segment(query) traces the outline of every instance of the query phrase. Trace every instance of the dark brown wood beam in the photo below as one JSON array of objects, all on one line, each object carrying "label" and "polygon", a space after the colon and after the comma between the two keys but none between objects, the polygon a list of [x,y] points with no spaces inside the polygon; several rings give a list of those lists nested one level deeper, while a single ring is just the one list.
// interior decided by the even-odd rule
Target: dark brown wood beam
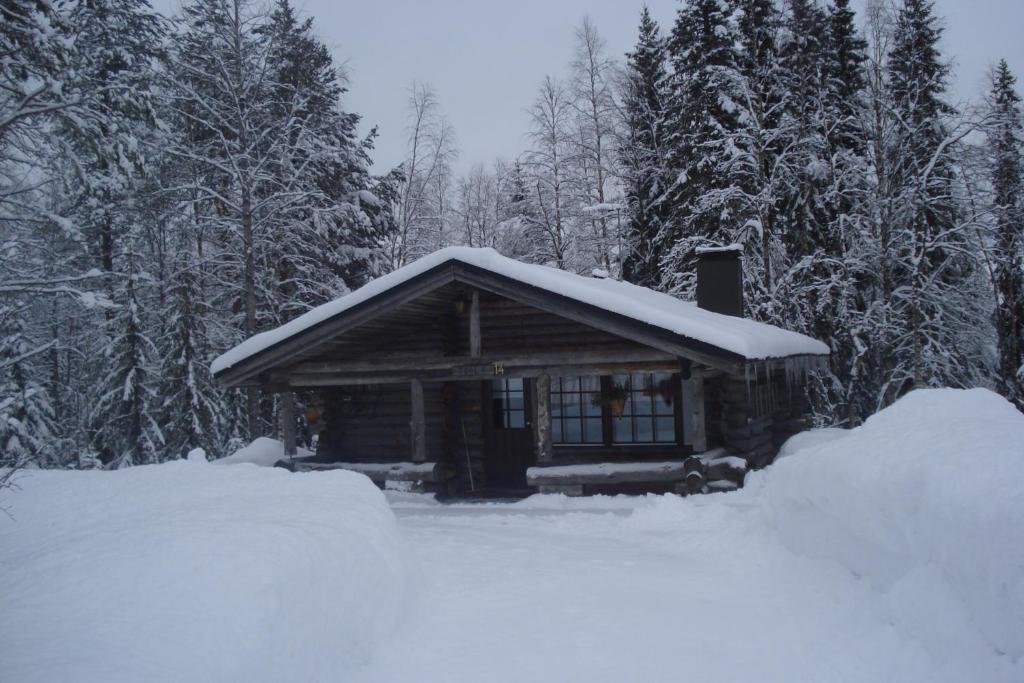
[{"label": "dark brown wood beam", "polygon": [[331,374],[384,372],[386,373],[440,370],[455,370],[461,367],[493,366],[497,364],[506,368],[506,375],[509,368],[580,366],[596,365],[605,366],[637,363],[660,364],[674,370],[678,368],[676,359],[671,355],[652,349],[621,350],[608,351],[544,352],[503,356],[497,355],[485,357],[459,356],[424,358],[423,354],[393,353],[381,353],[369,359],[356,361],[313,361],[299,363],[288,369],[288,375],[292,377],[308,374]]},{"label": "dark brown wood beam", "polygon": [[411,418],[410,422],[412,451],[411,456],[413,462],[420,463],[426,461],[426,429],[424,392],[422,382],[418,379],[412,379],[410,383],[411,393]]},{"label": "dark brown wood beam", "polygon": [[534,408],[533,432],[536,448],[537,461],[541,464],[549,463],[552,459],[553,452],[551,430],[550,389],[550,376],[545,373],[541,373],[533,381],[534,394],[533,398]]},{"label": "dark brown wood beam", "polygon": [[284,446],[284,456],[290,459],[294,458],[297,453],[297,448],[296,427],[294,415],[294,394],[290,391],[284,391],[279,394],[280,412],[280,417],[282,425],[282,438]]},{"label": "dark brown wood beam", "polygon": [[480,303],[479,300],[479,292],[475,289],[472,293],[470,308],[469,329],[469,342],[470,356],[478,359],[481,355]]}]

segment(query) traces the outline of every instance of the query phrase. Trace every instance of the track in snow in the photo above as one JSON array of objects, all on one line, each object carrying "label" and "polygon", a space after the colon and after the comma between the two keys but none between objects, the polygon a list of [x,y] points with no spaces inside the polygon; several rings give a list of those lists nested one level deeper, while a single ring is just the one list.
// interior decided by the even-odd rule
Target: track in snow
[{"label": "track in snow", "polygon": [[970,666],[954,652],[941,652],[891,622],[885,596],[838,564],[801,557],[765,538],[762,526],[749,523],[756,510],[719,495],[689,500],[683,515],[677,502],[654,498],[582,499],[536,497],[519,504],[441,506],[411,497],[391,498],[410,551],[418,597],[399,632],[382,644],[374,658],[353,680],[362,681],[674,681],[712,675],[731,681],[795,681],[970,680]]}]

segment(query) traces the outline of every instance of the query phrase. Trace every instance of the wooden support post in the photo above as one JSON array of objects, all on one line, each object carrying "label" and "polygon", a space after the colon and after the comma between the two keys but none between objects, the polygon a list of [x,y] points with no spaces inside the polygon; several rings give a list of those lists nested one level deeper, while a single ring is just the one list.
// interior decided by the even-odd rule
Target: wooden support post
[{"label": "wooden support post", "polygon": [[422,382],[418,379],[412,379],[410,383],[411,391],[411,419],[410,423],[411,433],[411,458],[413,462],[426,462],[426,433],[425,422],[424,391]]},{"label": "wooden support post", "polygon": [[280,410],[280,417],[282,428],[282,438],[284,446],[284,454],[286,458],[293,459],[297,453],[296,432],[296,428],[294,412],[294,394],[290,391],[284,391],[279,394]]},{"label": "wooden support post", "polygon": [[533,380],[534,390],[534,399],[535,413],[533,427],[533,431],[535,439],[537,459],[538,463],[549,463],[552,459],[551,416],[550,405],[550,377],[546,374],[540,374]]},{"label": "wooden support post", "polygon": [[469,333],[470,358],[478,358],[481,356],[481,337],[480,322],[479,299],[479,292],[475,290],[472,293],[470,310]]},{"label": "wooden support post", "polygon": [[695,453],[705,452],[707,448],[705,406],[704,377],[698,373],[694,373],[691,378],[682,380],[682,405],[684,428],[684,443],[692,448]]}]

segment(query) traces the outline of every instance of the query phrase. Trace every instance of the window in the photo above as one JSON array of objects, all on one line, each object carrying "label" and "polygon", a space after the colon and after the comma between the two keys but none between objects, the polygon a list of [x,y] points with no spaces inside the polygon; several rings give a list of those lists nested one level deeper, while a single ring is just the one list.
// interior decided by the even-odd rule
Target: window
[{"label": "window", "polygon": [[493,403],[493,423],[496,428],[511,429],[525,428],[524,379],[518,378],[493,379],[492,399]]},{"label": "window", "polygon": [[551,435],[553,444],[568,445],[676,444],[675,387],[672,373],[639,373],[611,376],[551,377]]},{"label": "window", "polygon": [[603,444],[601,385],[600,376],[583,376],[581,377],[551,377],[551,418],[552,442],[556,444]]},{"label": "window", "polygon": [[676,439],[673,383],[669,373],[633,373],[628,375],[616,375],[612,377],[611,388],[605,396],[612,410],[612,442],[616,444],[645,443],[674,443]]}]

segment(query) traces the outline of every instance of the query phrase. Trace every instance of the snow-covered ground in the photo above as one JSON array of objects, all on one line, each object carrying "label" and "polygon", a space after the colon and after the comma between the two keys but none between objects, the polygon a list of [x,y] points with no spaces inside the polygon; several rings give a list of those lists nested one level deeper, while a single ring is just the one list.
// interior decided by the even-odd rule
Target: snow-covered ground
[{"label": "snow-covered ground", "polygon": [[513,681],[676,681],[688,678],[734,681],[1023,681],[1024,672],[1024,417],[989,391],[918,391],[851,432],[826,431],[799,437],[773,467],[750,476],[742,492],[685,498],[673,496],[569,498],[539,495],[518,503],[440,505],[424,495],[388,493],[396,523],[361,476],[342,473],[291,474],[280,470],[185,463],[114,473],[31,473],[9,504],[17,522],[0,522],[0,660],[6,680],[136,680]]},{"label": "snow-covered ground", "polygon": [[20,491],[6,492],[3,501],[12,518],[0,514],[0,679],[7,682],[274,681],[344,681],[344,673],[367,660],[380,636],[394,625],[406,600],[406,570],[395,520],[381,492],[361,475],[340,471],[306,475],[246,464],[229,467],[184,461],[112,472],[26,472],[17,479]]}]

